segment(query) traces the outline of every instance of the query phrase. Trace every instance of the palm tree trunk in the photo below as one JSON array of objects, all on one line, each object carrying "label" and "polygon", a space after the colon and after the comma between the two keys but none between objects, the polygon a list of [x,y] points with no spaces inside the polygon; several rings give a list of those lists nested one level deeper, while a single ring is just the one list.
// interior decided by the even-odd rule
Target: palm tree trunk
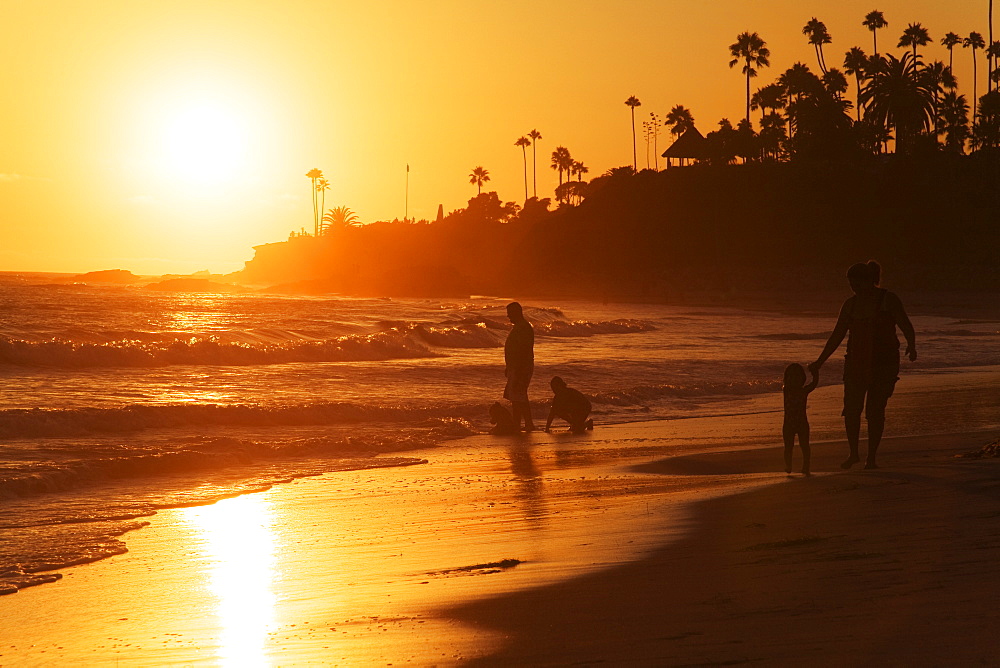
[{"label": "palm tree trunk", "polygon": [[748,59],[747,65],[746,82],[746,114],[745,116],[748,122],[750,118],[750,75],[749,71],[750,69],[750,64]]},{"label": "palm tree trunk", "polygon": [[977,104],[978,99],[977,96],[977,70],[975,52],[975,47],[972,48],[973,58],[973,100],[973,108],[972,125],[974,129],[976,124],[977,110],[978,105]]},{"label": "palm tree trunk", "polygon": [[314,177],[311,182],[312,182],[312,199],[314,218],[314,236],[318,236],[318,222],[317,207],[318,203],[317,196],[318,194],[316,188],[316,180]]},{"label": "palm tree trunk", "polygon": [[873,30],[872,29],[873,35],[873,47],[874,53],[877,57],[878,53],[877,44],[877,29]]},{"label": "palm tree trunk", "polygon": [[[634,112],[634,107],[630,105],[632,122],[633,146],[633,163],[634,171],[638,172],[637,167],[636,137],[635,135]],[[561,171],[560,169],[560,186],[561,184]]]},{"label": "palm tree trunk", "polygon": [[524,168],[524,179],[525,197],[525,201],[527,201],[528,197],[527,171],[526,168],[526,149],[522,144],[522,149]]},{"label": "palm tree trunk", "polygon": [[325,189],[320,191],[321,199],[321,204],[319,208],[319,216],[320,222],[322,218],[322,214],[325,209]]}]

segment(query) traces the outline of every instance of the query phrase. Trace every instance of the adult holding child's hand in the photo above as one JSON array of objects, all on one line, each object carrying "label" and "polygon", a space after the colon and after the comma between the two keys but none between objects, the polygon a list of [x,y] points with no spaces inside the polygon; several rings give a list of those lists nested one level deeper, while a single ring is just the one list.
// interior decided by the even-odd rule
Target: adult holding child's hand
[{"label": "adult holding child's hand", "polygon": [[846,274],[854,295],[846,300],[842,307],[836,324],[821,354],[808,368],[817,372],[848,335],[844,372],[844,406],[843,413],[850,454],[840,467],[847,469],[859,461],[859,446],[861,413],[863,408],[868,424],[868,450],[865,469],[876,469],[876,454],[884,431],[886,406],[898,380],[900,343],[896,333],[897,326],[907,341],[906,354],[911,362],[917,359],[914,329],[898,296],[887,290],[879,287],[881,268],[876,261],[852,265]]}]

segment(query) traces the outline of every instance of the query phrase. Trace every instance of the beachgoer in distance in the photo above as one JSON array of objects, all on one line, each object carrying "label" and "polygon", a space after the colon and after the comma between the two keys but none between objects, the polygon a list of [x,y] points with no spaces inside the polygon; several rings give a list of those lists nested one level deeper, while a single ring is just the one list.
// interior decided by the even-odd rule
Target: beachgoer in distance
[{"label": "beachgoer in distance", "polygon": [[868,450],[865,468],[876,469],[876,453],[884,431],[886,406],[898,380],[900,343],[896,334],[897,326],[907,341],[906,353],[911,362],[917,359],[914,329],[898,296],[879,287],[881,268],[877,261],[852,265],[846,274],[854,295],[845,301],[833,331],[819,357],[809,367],[811,371],[817,371],[839,346],[845,336],[849,334],[844,371],[844,420],[851,454],[840,466],[846,469],[859,461],[859,446],[861,415],[863,407],[868,424]]},{"label": "beachgoer in distance", "polygon": [[550,382],[550,386],[554,394],[551,407],[544,431],[548,432],[555,417],[561,418],[569,422],[572,433],[581,433],[588,429],[593,429],[593,420],[588,419],[592,408],[589,399],[577,390],[569,387],[561,377],[555,375]]},{"label": "beachgoer in distance", "polygon": [[533,328],[524,316],[521,305],[517,302],[511,302],[507,307],[507,314],[513,326],[505,341],[505,374],[507,381],[503,396],[511,402],[514,423],[519,430],[523,419],[525,431],[531,431],[535,429],[532,419],[527,391],[534,370],[534,356],[533,352],[534,336]]},{"label": "beachgoer in distance", "polygon": [[818,386],[818,369],[812,369],[812,380],[807,386],[805,369],[799,363],[792,363],[787,366],[784,372],[783,390],[784,404],[784,417],[782,433],[784,442],[784,456],[786,473],[792,473],[792,458],[795,439],[797,435],[803,456],[802,474],[810,476],[810,432],[806,409],[808,395]]}]

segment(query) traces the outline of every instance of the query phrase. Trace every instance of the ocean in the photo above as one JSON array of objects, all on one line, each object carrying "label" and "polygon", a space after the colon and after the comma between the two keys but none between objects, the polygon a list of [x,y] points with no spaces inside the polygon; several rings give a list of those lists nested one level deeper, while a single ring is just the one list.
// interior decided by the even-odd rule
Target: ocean
[{"label": "ocean", "polygon": [[[488,407],[502,396],[506,298],[473,297],[466,300],[366,299],[333,296],[307,297],[252,293],[222,295],[160,292],[138,286],[75,284],[57,276],[0,274],[0,594],[59,579],[58,569],[125,552],[125,535],[159,509],[208,503],[301,477],[335,471],[422,464],[424,460],[407,454],[488,430]],[[536,425],[544,425],[549,378],[557,374],[592,398],[595,424],[778,412],[781,373],[786,363],[815,360],[835,320],[837,310],[808,312],[708,307],[523,300],[526,315],[536,330],[536,368],[530,391]],[[1000,365],[1000,322],[960,314],[911,315],[918,333],[920,360],[903,366],[907,378],[966,373]],[[964,415],[955,407],[956,430],[992,425],[992,414]],[[823,385],[839,383],[841,352],[823,368]],[[837,437],[832,425],[813,432],[816,437]],[[731,444],[751,443],[751,436],[734,435]]]}]

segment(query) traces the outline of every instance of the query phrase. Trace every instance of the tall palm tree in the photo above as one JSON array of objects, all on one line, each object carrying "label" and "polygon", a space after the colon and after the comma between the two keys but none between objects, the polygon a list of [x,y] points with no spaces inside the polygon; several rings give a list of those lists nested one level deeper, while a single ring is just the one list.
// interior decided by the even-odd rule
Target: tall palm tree
[{"label": "tall palm tree", "polygon": [[537,156],[536,152],[538,140],[543,138],[541,134],[537,129],[534,129],[526,135],[532,140],[533,156],[533,197],[537,197]]},{"label": "tall palm tree", "polygon": [[888,26],[888,22],[884,18],[883,12],[875,10],[866,14],[865,18],[862,22],[862,25],[868,28],[873,34],[873,50],[875,55],[878,55],[877,40],[877,30]]},{"label": "tall palm tree", "polygon": [[634,96],[630,96],[625,102],[625,105],[630,107],[632,122],[633,146],[633,168],[637,170],[636,143],[635,133],[634,112],[635,107],[641,106],[640,100]]},{"label": "tall palm tree", "polygon": [[952,32],[947,32],[940,43],[948,49],[949,53],[949,68],[953,68],[953,47],[962,44],[962,38],[958,35]]},{"label": "tall palm tree", "polygon": [[551,155],[551,168],[558,171],[559,175],[559,185],[563,184],[563,173],[565,170],[568,174],[574,162],[568,149],[560,145]]},{"label": "tall palm tree", "polygon": [[873,72],[871,78],[861,92],[861,102],[866,105],[866,119],[886,129],[894,128],[898,152],[905,152],[910,149],[915,138],[921,131],[930,129],[933,115],[933,95],[924,78],[919,76],[916,59],[909,53],[904,53],[900,60],[888,53],[883,59],[883,66]]},{"label": "tall palm tree", "polygon": [[824,23],[813,16],[802,29],[802,34],[807,36],[810,44],[814,46],[819,67],[823,74],[827,72],[824,55],[822,49],[823,45],[831,43],[832,39]]},{"label": "tall palm tree", "polygon": [[933,110],[934,132],[936,137],[938,133],[938,118],[939,100],[946,87],[952,89],[957,86],[957,82],[949,67],[941,61],[934,61],[923,68],[919,75],[931,91],[933,96]]},{"label": "tall palm tree", "polygon": [[470,174],[470,184],[477,185],[478,189],[478,194],[481,194],[481,189],[485,182],[490,180],[489,172],[481,166],[476,166]]},{"label": "tall palm tree", "polygon": [[976,120],[976,100],[978,100],[977,93],[977,71],[976,48],[980,49],[985,47],[984,39],[980,33],[973,31],[963,41],[963,48],[971,48],[973,57],[973,113],[972,124],[974,127]]},{"label": "tall palm tree", "polygon": [[904,31],[899,40],[897,47],[911,47],[915,63],[918,57],[917,47],[927,45],[931,40],[928,31],[919,23],[911,23]]},{"label": "tall palm tree", "polygon": [[524,166],[524,177],[525,199],[526,201],[528,198],[527,171],[526,170],[526,147],[533,144],[526,136],[522,136],[515,142],[515,146],[518,146],[522,148],[522,154]]},{"label": "tall palm tree", "polygon": [[754,68],[770,66],[769,59],[770,52],[764,41],[756,32],[751,33],[745,32],[738,35],[736,42],[730,45],[730,54],[734,58],[729,62],[730,69],[741,62],[745,63],[741,71],[746,75],[746,112],[745,117],[749,122],[750,114],[750,78],[757,76],[758,70]]},{"label": "tall palm tree", "polygon": [[321,229],[321,233],[327,233],[336,228],[341,228],[361,224],[358,217],[348,206],[340,206],[329,210],[323,215],[322,220],[325,224]]},{"label": "tall palm tree", "polygon": [[993,83],[996,72],[997,61],[1000,56],[1000,42],[992,42],[986,49],[986,54],[988,58],[988,68],[989,72],[988,83],[988,90],[993,90],[992,81]]},{"label": "tall palm tree", "polygon": [[582,181],[582,175],[589,173],[589,168],[583,163],[578,161],[574,161],[572,166],[572,170],[574,174],[578,176],[578,181]]},{"label": "tall palm tree", "polygon": [[812,96],[823,89],[822,83],[818,77],[810,71],[805,64],[798,62],[779,76],[778,83],[784,89],[786,97],[786,106],[789,123],[789,135],[794,136],[797,129],[794,112],[803,97]]},{"label": "tall palm tree", "polygon": [[[866,75],[869,59],[863,50],[859,47],[853,47],[845,54],[844,65],[844,70],[846,74],[855,76],[856,82],[856,98],[860,98],[861,84],[862,78]],[[861,119],[861,104],[858,102],[856,110],[857,120]]]},{"label": "tall palm tree", "polygon": [[318,236],[319,232],[319,191],[317,187],[319,180],[323,178],[323,172],[315,167],[304,175],[311,180],[311,188],[314,222],[314,235]]},{"label": "tall palm tree", "polygon": [[317,182],[316,187],[320,197],[320,202],[319,211],[323,211],[325,208],[325,193],[330,187],[329,181],[324,178],[320,178]]},{"label": "tall palm tree", "polygon": [[691,111],[682,105],[675,105],[666,116],[664,125],[671,127],[671,135],[680,136],[689,129],[694,127],[694,119]]}]

